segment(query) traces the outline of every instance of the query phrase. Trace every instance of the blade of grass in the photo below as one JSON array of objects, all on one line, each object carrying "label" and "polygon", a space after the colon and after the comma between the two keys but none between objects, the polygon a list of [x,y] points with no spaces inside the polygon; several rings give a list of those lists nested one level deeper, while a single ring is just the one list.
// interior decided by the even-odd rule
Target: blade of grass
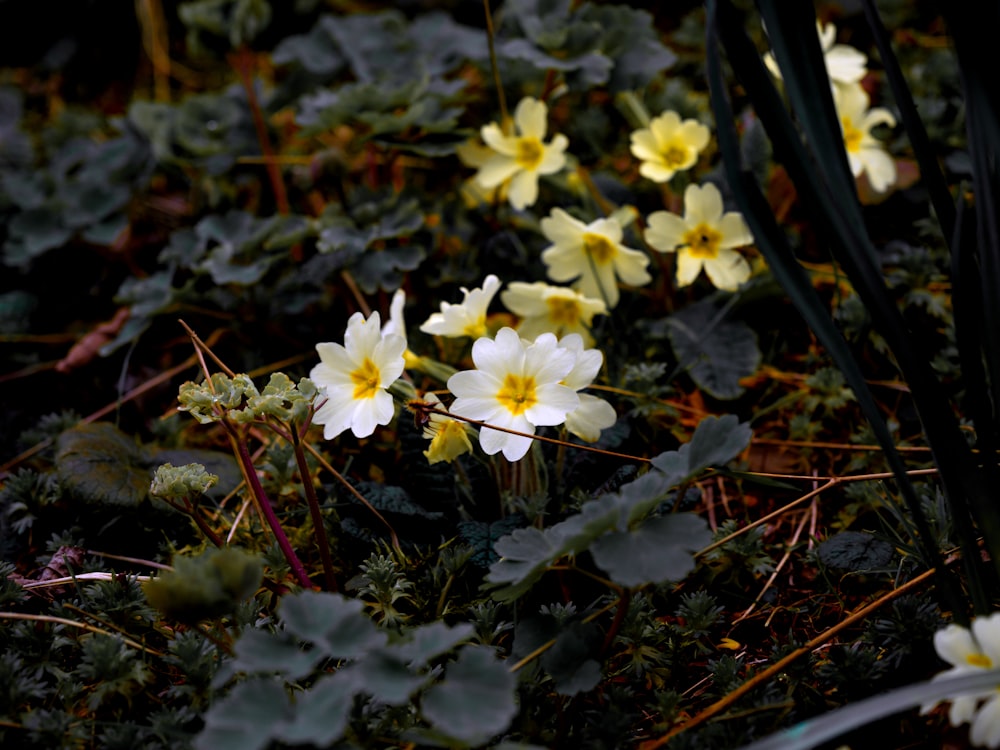
[{"label": "blade of grass", "polygon": [[[732,67],[746,74],[743,83],[751,97],[760,90],[765,104],[779,107],[769,111],[765,126],[774,139],[773,129],[783,129],[786,135],[795,132],[755,48],[745,34],[741,17],[726,0],[709,1],[706,47],[709,91],[716,122],[719,147],[733,193],[772,272],[845,376],[884,451],[900,492],[918,530],[918,543],[926,565],[939,571],[939,590],[959,617],[965,609],[951,576],[940,563],[939,553],[931,544],[932,536],[915,490],[905,474],[906,470],[886,424],[847,343],[831,319],[825,305],[816,293],[808,276],[796,258],[753,176],[741,168],[738,139],[734,125],[734,117],[721,72],[719,38],[724,39]],[[794,155],[798,139],[790,140],[775,139],[775,149]],[[788,166],[790,171],[804,171],[803,161]],[[758,113],[764,121],[764,111],[758,108]]]}]

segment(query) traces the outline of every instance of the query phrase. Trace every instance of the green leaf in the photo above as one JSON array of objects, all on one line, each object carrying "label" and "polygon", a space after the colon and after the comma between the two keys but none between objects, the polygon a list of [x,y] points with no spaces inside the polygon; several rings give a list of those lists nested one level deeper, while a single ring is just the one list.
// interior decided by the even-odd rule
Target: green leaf
[{"label": "green leaf", "polygon": [[474,564],[484,568],[488,567],[498,560],[498,555],[494,548],[495,543],[500,539],[526,523],[524,516],[520,514],[513,514],[507,517],[491,523],[472,520],[458,522],[457,528],[460,538],[474,549],[471,560]]},{"label": "green leaf", "polygon": [[473,636],[475,629],[470,623],[459,623],[451,627],[442,621],[435,621],[406,632],[404,641],[391,644],[386,651],[414,668],[423,667],[432,659],[452,649],[460,643]]},{"label": "green leaf", "polygon": [[303,650],[299,645],[276,634],[261,630],[246,630],[234,644],[234,659],[231,665],[231,670],[250,674],[269,673],[277,673],[289,680],[297,680],[309,674],[324,656],[314,651]]},{"label": "green leaf", "polygon": [[181,466],[193,463],[201,464],[207,472],[218,477],[218,482],[205,493],[208,498],[220,499],[226,496],[242,482],[242,473],[233,455],[219,451],[199,449],[170,449],[153,451],[146,465],[154,472],[162,464],[169,463],[175,466]]},{"label": "green leaf", "polygon": [[843,531],[828,538],[817,546],[816,553],[821,562],[830,567],[840,570],[853,572],[882,569],[889,565],[894,556],[894,549],[892,545],[867,532]]},{"label": "green leaf", "polygon": [[457,660],[446,668],[444,681],[428,689],[421,702],[421,713],[435,728],[453,738],[472,746],[484,744],[492,737],[504,731],[517,713],[515,698],[516,677],[509,671],[506,664],[496,658],[493,650],[485,647],[470,646],[462,649]]},{"label": "green leaf", "polygon": [[347,670],[342,670],[332,675],[323,675],[306,691],[297,695],[293,708],[293,717],[275,728],[274,738],[293,745],[311,745],[322,748],[330,745],[342,735],[347,726],[348,719],[358,687],[353,675]]},{"label": "green leaf", "polygon": [[274,680],[254,679],[237,684],[228,695],[214,704],[204,716],[205,726],[193,742],[195,750],[263,750],[280,731],[291,716],[290,700],[283,686]]},{"label": "green leaf", "polygon": [[364,605],[360,600],[346,598],[338,594],[308,591],[302,591],[282,598],[279,608],[279,614],[288,632],[309,643],[313,644],[326,656],[333,658],[357,658],[370,651],[385,646],[388,637],[363,613]]},{"label": "green leaf", "polygon": [[679,482],[691,477],[709,467],[726,464],[733,459],[747,447],[752,436],[752,432],[748,424],[741,424],[735,415],[725,415],[721,417],[709,416],[700,422],[691,439],[677,451],[660,454],[651,460],[653,466],[667,474]]},{"label": "green leaf", "polygon": [[647,519],[633,530],[625,532],[613,532],[598,539],[590,548],[596,564],[605,571],[615,583],[628,587],[637,587],[647,584],[681,580],[692,571],[696,562],[692,553],[711,543],[712,535],[705,521],[695,514],[679,513]]},{"label": "green leaf", "polygon": [[395,706],[405,705],[412,694],[431,678],[427,675],[416,675],[407,666],[405,662],[384,651],[373,651],[348,668],[356,673],[355,681],[360,687],[380,701]]},{"label": "green leaf", "polygon": [[700,388],[713,397],[720,399],[737,399],[745,391],[738,381],[755,373],[760,364],[761,356],[754,331],[742,321],[719,318],[722,314],[710,301],[706,300],[687,307],[666,319],[667,333],[676,356],[682,367],[687,368],[691,377]]},{"label": "green leaf", "polygon": [[[440,520],[445,517],[441,512],[427,510],[413,501],[407,491],[401,487],[368,481],[357,482],[356,488],[378,511],[406,516],[417,516],[432,520]],[[360,503],[351,493],[347,493],[347,497],[351,502]]]},{"label": "green leaf", "polygon": [[147,499],[152,476],[142,449],[133,438],[127,436],[110,423],[98,422],[80,425],[62,433],[57,440],[56,469],[60,480],[69,491],[88,502],[124,506],[135,506]]}]

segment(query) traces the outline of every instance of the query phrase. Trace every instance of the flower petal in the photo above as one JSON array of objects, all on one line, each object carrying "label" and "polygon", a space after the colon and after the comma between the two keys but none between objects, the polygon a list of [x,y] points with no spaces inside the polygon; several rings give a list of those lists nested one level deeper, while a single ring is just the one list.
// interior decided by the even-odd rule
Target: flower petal
[{"label": "flower petal", "polygon": [[683,235],[689,228],[687,222],[679,216],[668,211],[660,210],[649,215],[645,235],[646,241],[655,249],[662,252],[671,252],[684,243]]},{"label": "flower petal", "polygon": [[484,188],[495,188],[522,169],[513,157],[502,154],[495,154],[480,167],[475,177],[476,182]]},{"label": "flower petal", "polygon": [[532,205],[536,202],[538,195],[538,176],[536,172],[523,170],[516,173],[511,179],[508,195],[509,202],[515,209],[520,210]]},{"label": "flower petal", "polygon": [[606,401],[589,394],[578,394],[580,402],[578,407],[567,415],[565,423],[568,431],[587,442],[594,442],[599,439],[602,430],[615,424],[617,420],[617,414],[614,408]]},{"label": "flower petal", "polygon": [[579,406],[579,397],[573,389],[563,385],[549,383],[537,387],[535,392],[538,402],[524,412],[525,418],[532,424],[536,426],[546,426],[562,424],[567,414]]},{"label": "flower petal", "polygon": [[520,100],[515,110],[514,120],[520,135],[536,138],[540,140],[544,139],[547,126],[547,106],[542,102],[529,96]]},{"label": "flower petal", "polygon": [[740,254],[733,250],[720,247],[717,258],[704,260],[704,268],[709,278],[718,289],[733,291],[749,278],[751,271],[749,264]]},{"label": "flower petal", "polygon": [[687,248],[682,248],[677,251],[676,274],[677,284],[681,287],[690,285],[696,279],[702,268],[703,263],[702,259],[693,257]]}]

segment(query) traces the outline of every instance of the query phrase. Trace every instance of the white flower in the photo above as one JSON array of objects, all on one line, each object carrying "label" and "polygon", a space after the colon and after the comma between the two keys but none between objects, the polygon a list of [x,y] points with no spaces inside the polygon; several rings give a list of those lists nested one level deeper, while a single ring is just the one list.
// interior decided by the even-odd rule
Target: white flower
[{"label": "white flower", "polygon": [[[580,400],[579,406],[568,414],[565,421],[568,431],[587,442],[594,442],[599,439],[601,430],[611,426],[617,421],[617,414],[614,408],[606,401],[593,395],[577,393]],[[573,368],[563,379],[562,383],[576,391],[589,387],[593,382],[603,363],[603,354],[597,349],[585,349],[583,339],[578,334],[570,334],[559,341],[559,346],[574,353],[576,358]]]},{"label": "white flower", "polygon": [[601,218],[586,224],[558,208],[540,222],[543,235],[554,244],[542,251],[541,258],[546,265],[548,275],[553,281],[564,282],[576,279],[574,287],[585,296],[606,301],[608,307],[614,307],[620,299],[617,283],[618,278],[628,285],[642,286],[652,279],[646,269],[650,261],[643,252],[625,247],[621,244],[623,233],[621,225],[612,218]]},{"label": "white flower", "polygon": [[[556,337],[549,333],[543,334],[532,342],[524,341],[513,329],[505,327],[498,332],[495,340],[480,338],[473,344],[472,357],[477,369],[455,373],[448,381],[448,388],[457,397],[451,407],[451,413],[527,434],[534,434],[536,427],[556,425],[564,421],[567,414],[579,406],[579,399],[574,390],[560,382],[575,368],[576,356],[573,351],[559,347]],[[509,461],[520,460],[530,448],[531,438],[482,427],[479,436],[481,446],[486,454],[493,455],[501,451]]]},{"label": "white flower", "polygon": [[404,290],[401,288],[395,291],[390,304],[390,312],[389,319],[383,326],[381,332],[383,336],[390,335],[397,335],[406,340],[407,336],[404,314],[404,309],[406,296]]},{"label": "white flower", "polygon": [[[817,31],[824,56],[827,73],[834,87],[856,84],[862,80],[867,72],[867,58],[865,54],[850,46],[836,43],[837,29],[832,23],[822,24],[817,20]],[[768,52],[764,58],[765,64],[774,76],[780,79],[781,73],[772,53]]]},{"label": "white flower", "polygon": [[509,179],[508,197],[512,206],[519,210],[534,204],[537,199],[539,176],[552,174],[561,170],[566,162],[565,152],[569,140],[562,134],[556,134],[548,145],[543,142],[547,127],[547,108],[544,103],[529,97],[521,100],[516,107],[514,117],[516,135],[505,135],[499,124],[491,123],[481,128],[481,135],[486,144],[494,153],[480,164],[475,179],[484,189],[496,188]]},{"label": "white flower", "polygon": [[[954,623],[935,633],[934,640],[935,647],[940,657],[953,666],[933,677],[935,681],[1000,667],[1000,613],[994,613],[986,617],[974,618],[971,631]],[[953,727],[971,721],[970,740],[973,745],[1000,748],[1000,685],[977,692],[959,695],[952,699],[949,711],[949,720]],[[937,703],[922,706],[921,713],[928,713]]]},{"label": "white flower", "polygon": [[657,211],[649,216],[645,238],[650,245],[661,252],[677,252],[677,282],[681,287],[691,284],[703,268],[714,285],[719,289],[734,290],[751,275],[749,263],[733,248],[751,243],[753,238],[741,215],[736,212],[724,213],[721,195],[715,185],[708,183],[701,187],[693,184],[687,187],[684,198],[685,214],[683,218],[667,211]]},{"label": "white flower", "polygon": [[865,172],[873,190],[880,193],[886,191],[896,180],[897,174],[895,162],[887,152],[883,143],[872,136],[871,130],[878,125],[895,126],[896,120],[888,109],[878,107],[869,109],[869,97],[860,85],[837,88],[834,98],[852,174],[856,177]]},{"label": "white flower", "polygon": [[[472,451],[472,445],[469,438],[470,426],[463,422],[432,411],[428,416],[429,420],[423,430],[423,436],[431,441],[429,448],[423,453],[431,465],[443,461],[450,462],[460,455]],[[437,395],[433,393],[427,393],[424,398],[425,402],[440,410],[445,410]]]},{"label": "white flower", "polygon": [[544,282],[511,282],[501,294],[501,300],[508,310],[523,318],[517,330],[522,337],[532,340],[542,333],[551,332],[561,336],[572,333],[578,333],[589,346],[595,342],[589,331],[594,316],[607,314],[607,308],[603,300],[586,297],[571,288],[548,285]]},{"label": "white flower", "polygon": [[349,319],[344,338],[344,345],[333,343],[320,343],[315,346],[322,362],[311,369],[309,377],[321,391],[317,398],[318,402],[325,398],[325,402],[316,411],[313,420],[316,424],[324,425],[324,437],[331,440],[349,427],[356,437],[367,437],[373,433],[376,425],[385,425],[391,421],[394,411],[393,399],[386,390],[402,373],[404,366],[403,353],[406,347],[406,340],[395,334],[381,335],[379,314],[375,311],[368,320],[358,311]]},{"label": "white flower", "polygon": [[463,301],[459,304],[441,303],[439,313],[434,313],[420,326],[420,330],[426,333],[451,337],[466,336],[477,338],[486,335],[486,316],[487,310],[501,283],[497,276],[490,274],[484,280],[482,287],[471,290],[462,287]]},{"label": "white flower", "polygon": [[632,133],[630,138],[632,154],[643,161],[639,170],[641,175],[656,182],[665,182],[671,179],[676,172],[689,169],[696,163],[699,153],[707,146],[710,136],[709,128],[692,119],[682,121],[676,112],[668,111],[650,121],[648,128],[638,130]]}]

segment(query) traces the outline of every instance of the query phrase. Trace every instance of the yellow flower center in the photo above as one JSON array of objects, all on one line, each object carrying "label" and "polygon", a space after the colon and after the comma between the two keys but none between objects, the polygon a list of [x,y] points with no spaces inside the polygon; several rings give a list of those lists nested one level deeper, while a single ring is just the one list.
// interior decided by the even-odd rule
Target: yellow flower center
[{"label": "yellow flower center", "polygon": [[605,264],[611,261],[617,253],[617,249],[614,243],[604,236],[599,234],[588,232],[584,232],[582,240],[585,251],[593,258],[595,263],[599,265]]},{"label": "yellow flower center", "polygon": [[684,244],[686,244],[692,257],[706,259],[715,259],[718,255],[719,243],[722,238],[722,234],[709,225],[703,223],[687,231],[683,236]]},{"label": "yellow flower center", "polygon": [[505,378],[502,386],[497,393],[497,400],[515,416],[519,416],[538,402],[535,390],[535,380],[531,377],[522,377],[509,373]]},{"label": "yellow flower center", "polygon": [[544,155],[544,148],[540,140],[534,137],[521,137],[517,139],[515,159],[519,166],[526,170],[533,171],[537,169],[541,162]]},{"label": "yellow flower center", "polygon": [[967,663],[971,666],[981,668],[988,669],[992,667],[992,662],[990,658],[984,654],[976,653],[967,656],[966,659]]},{"label": "yellow flower center", "polygon": [[665,165],[670,168],[675,169],[679,169],[685,164],[688,157],[688,153],[686,149],[672,144],[663,151],[662,156]]},{"label": "yellow flower center", "polygon": [[849,118],[845,117],[842,120],[843,135],[845,146],[849,153],[857,153],[861,148],[861,144],[864,134],[861,130],[856,127]]},{"label": "yellow flower center", "polygon": [[481,338],[487,334],[487,329],[484,318],[481,318],[473,322],[467,324],[463,329],[463,334],[473,339]]},{"label": "yellow flower center", "polygon": [[378,368],[371,359],[366,358],[361,365],[350,374],[351,381],[356,385],[353,394],[353,399],[373,398],[380,389],[381,376]]},{"label": "yellow flower center", "polygon": [[575,300],[571,299],[556,297],[552,297],[546,300],[549,311],[549,318],[552,323],[558,325],[576,325],[579,321],[581,316],[579,303]]}]

